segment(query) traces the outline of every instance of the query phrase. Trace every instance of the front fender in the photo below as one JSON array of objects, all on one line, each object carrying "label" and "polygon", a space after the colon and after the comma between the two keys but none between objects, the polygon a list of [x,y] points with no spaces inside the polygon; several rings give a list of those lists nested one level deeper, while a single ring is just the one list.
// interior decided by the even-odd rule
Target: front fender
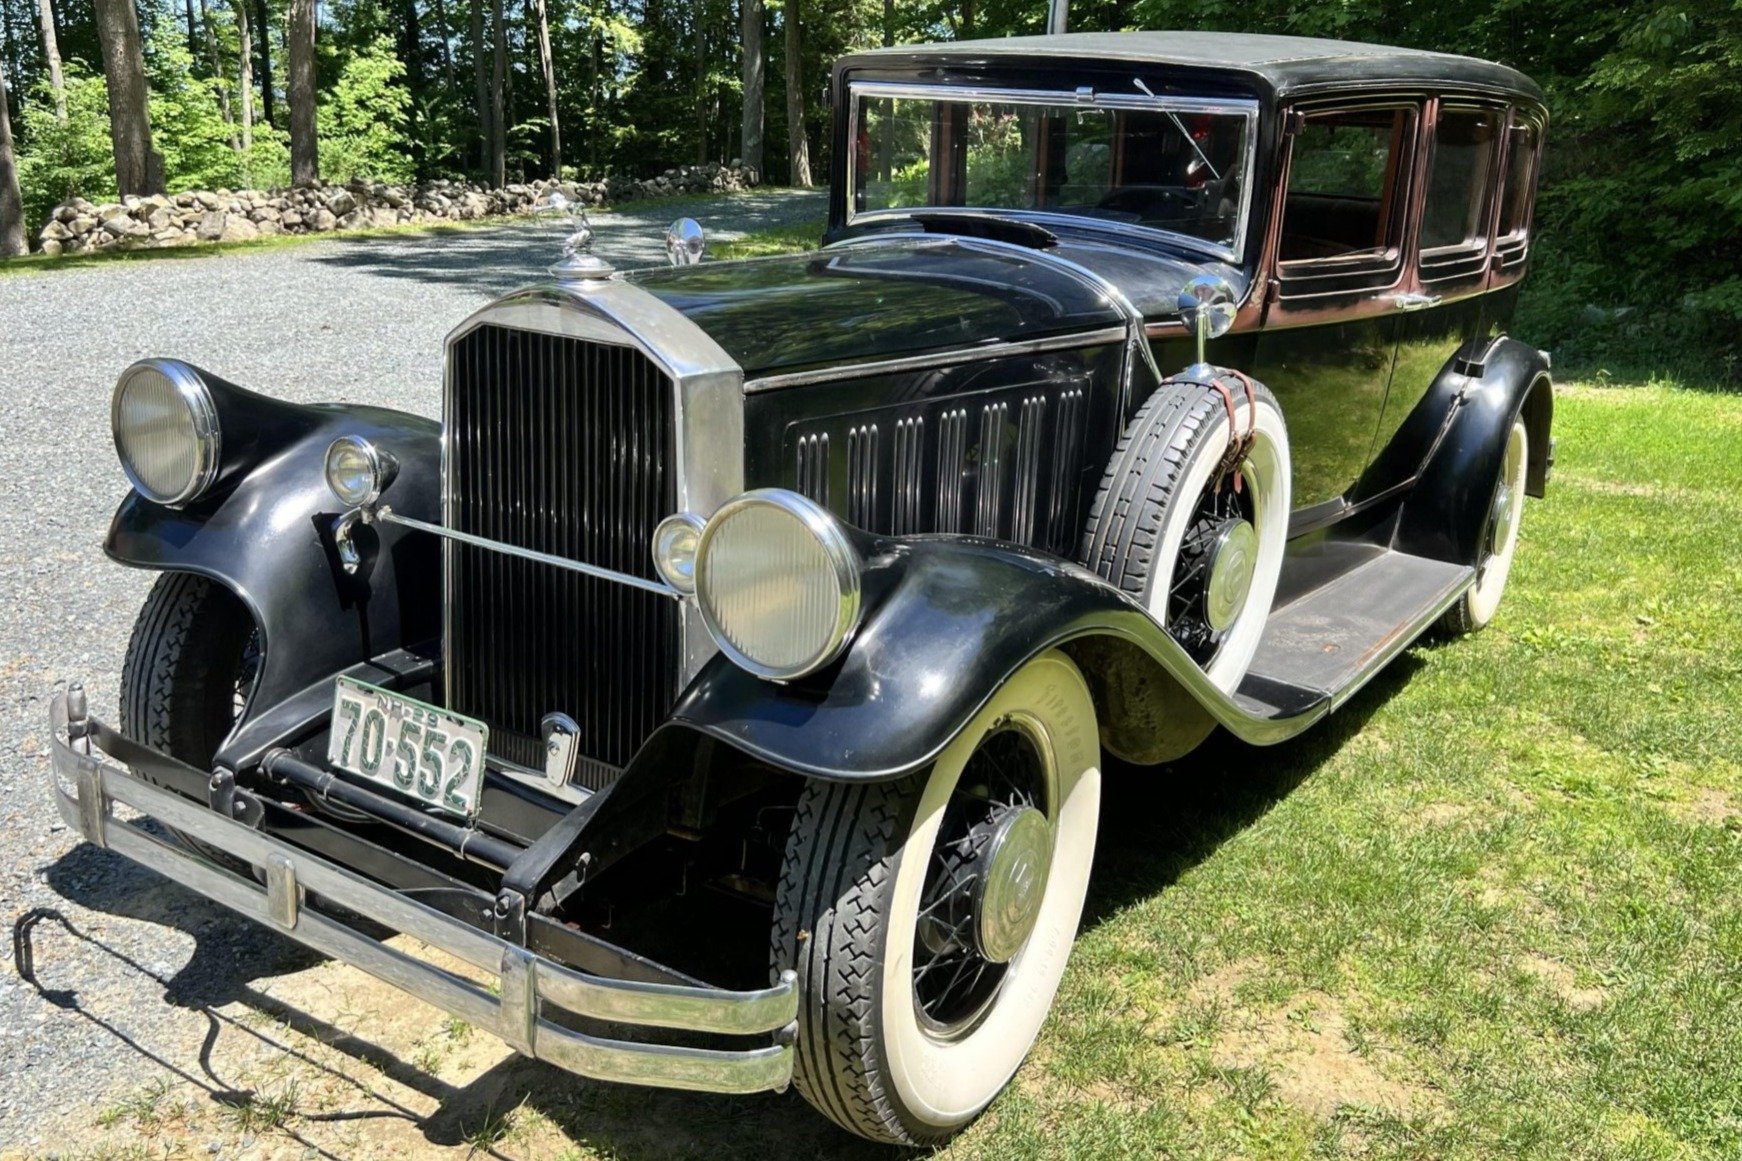
[{"label": "front fender", "polygon": [[[1095,692],[1103,739],[1123,728],[1138,699],[1149,721],[1197,740],[1217,721],[1252,741],[1275,741],[1323,715],[1317,705],[1284,723],[1254,717],[1215,686],[1144,609],[1094,574],[1060,559],[1006,544],[959,538],[920,538],[879,544],[880,554],[869,563],[867,579],[887,586],[841,662],[807,680],[783,685],[758,679],[719,655],[706,666],[672,712],[674,720],[765,761],[807,776],[836,780],[878,780],[899,777],[931,762],[1003,683],[1029,660],[1055,647],[1071,647]],[[1099,669],[1108,652],[1080,647],[1098,641],[1121,644],[1137,665],[1122,664],[1116,691]]]},{"label": "front fender", "polygon": [[140,569],[191,572],[224,585],[244,601],[263,637],[258,678],[242,721],[218,757],[224,763],[249,725],[286,700],[343,669],[405,645],[435,638],[439,634],[440,575],[438,542],[394,526],[358,525],[353,536],[363,560],[355,575],[343,572],[330,529],[343,509],[324,483],[325,449],[340,435],[360,435],[374,442],[398,462],[398,471],[384,496],[400,512],[430,521],[439,519],[439,425],[427,419],[384,409],[333,405],[304,408],[283,405],[298,419],[279,428],[283,444],[260,453],[251,469],[216,496],[179,510],[158,505],[131,491],[116,512],[103,548],[114,561]]}]

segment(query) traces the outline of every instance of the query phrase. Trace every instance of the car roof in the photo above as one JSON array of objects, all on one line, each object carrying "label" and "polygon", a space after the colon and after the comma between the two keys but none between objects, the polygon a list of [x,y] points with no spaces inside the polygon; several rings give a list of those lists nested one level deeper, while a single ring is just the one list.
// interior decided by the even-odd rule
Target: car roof
[{"label": "car roof", "polygon": [[1086,32],[921,44],[869,50],[842,59],[842,67],[885,64],[899,59],[934,65],[943,57],[967,63],[1026,58],[1114,61],[1239,72],[1261,79],[1279,96],[1326,87],[1396,83],[1498,89],[1541,103],[1541,90],[1526,75],[1504,65],[1453,54],[1328,39],[1260,34],[1189,31],[1141,31],[1137,32]]}]

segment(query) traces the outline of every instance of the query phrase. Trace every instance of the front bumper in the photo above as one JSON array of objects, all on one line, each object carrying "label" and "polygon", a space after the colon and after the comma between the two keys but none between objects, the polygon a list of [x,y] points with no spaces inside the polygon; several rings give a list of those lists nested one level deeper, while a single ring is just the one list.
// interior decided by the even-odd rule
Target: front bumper
[{"label": "front bumper", "polygon": [[[588,1078],[720,1093],[745,1093],[784,1088],[790,1082],[797,1009],[796,978],[788,971],[773,988],[747,991],[614,979],[582,972],[534,953],[179,795],[143,781],[96,746],[89,735],[80,695],[58,694],[51,704],[52,789],[61,817],[88,841],[110,849],[334,958],[347,962],[480,1028],[493,1032],[519,1052]],[[419,959],[304,904],[307,892],[451,955],[497,979],[497,991]],[[756,1038],[766,1043],[739,1050],[624,1041],[587,1034],[548,1018],[558,1010],[609,1024]],[[252,865],[254,879],[233,873],[110,812],[116,802]]]}]

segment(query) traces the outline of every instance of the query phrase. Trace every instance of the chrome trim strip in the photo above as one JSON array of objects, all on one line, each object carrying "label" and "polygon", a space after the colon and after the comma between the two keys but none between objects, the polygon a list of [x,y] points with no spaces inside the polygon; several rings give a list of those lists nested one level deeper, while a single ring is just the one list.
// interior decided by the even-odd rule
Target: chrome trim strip
[{"label": "chrome trim strip", "polygon": [[[1050,213],[1043,209],[1003,208],[1012,214],[1149,239],[1172,239],[1238,265],[1243,257],[1252,204],[1258,133],[1259,103],[1248,101],[1092,92],[1086,101],[1081,89],[1072,92],[983,86],[932,85],[895,82],[864,81],[850,83],[848,95],[848,141],[858,140],[860,94],[896,98],[994,101],[1011,104],[1046,105],[1074,111],[1090,108],[1173,111],[1245,116],[1247,124],[1241,203],[1233,234],[1239,243],[1232,247],[1173,231],[1064,214]],[[925,212],[975,212],[973,207],[930,206],[855,212],[851,205],[857,157],[849,153],[846,181],[848,200],[846,224],[909,217],[916,209]]]},{"label": "chrome trim strip", "polygon": [[[976,362],[983,359],[1078,348],[1128,338],[1128,328],[1113,326],[1085,332],[941,351],[937,353],[838,365],[812,370],[757,377],[746,381],[744,389],[747,394],[790,387],[853,379],[872,375],[891,374]],[[940,235],[925,235],[930,241],[949,241]],[[853,244],[861,244],[871,239],[858,239]]]},{"label": "chrome trim strip", "polygon": [[661,581],[652,581],[574,560],[492,540],[401,515],[385,506],[375,511],[373,517],[375,521],[400,525],[487,550],[494,551],[640,589],[681,601],[684,594]]},{"label": "chrome trim strip", "polygon": [[[773,987],[747,991],[617,980],[584,973],[531,953],[341,867],[139,778],[92,747],[88,736],[71,737],[66,693],[51,702],[51,789],[63,820],[94,842],[106,836],[87,832],[87,819],[108,818],[110,802],[118,802],[266,870],[277,889],[229,871],[151,833],[135,820],[108,820],[106,846],[258,922],[273,923],[285,934],[489,1031],[519,1050],[580,1075],[596,1079],[720,1093],[745,1093],[783,1089],[790,1081],[798,1000],[796,974],[787,970]],[[578,1032],[539,1014],[545,1005],[621,1024],[737,1035],[771,1035],[772,1044],[734,1051],[613,1040]],[[320,911],[289,908],[297,884],[351,911],[445,952],[495,978],[499,992],[377,940]],[[62,778],[73,780],[75,794],[62,787]]]}]

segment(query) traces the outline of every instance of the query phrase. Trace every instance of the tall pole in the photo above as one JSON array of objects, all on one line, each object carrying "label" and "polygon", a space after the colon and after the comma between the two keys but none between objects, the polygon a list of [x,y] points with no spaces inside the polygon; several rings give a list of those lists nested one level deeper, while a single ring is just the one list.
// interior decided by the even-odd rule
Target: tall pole
[{"label": "tall pole", "polygon": [[1050,0],[1048,24],[1048,32],[1052,34],[1061,34],[1067,31],[1069,0]]}]

